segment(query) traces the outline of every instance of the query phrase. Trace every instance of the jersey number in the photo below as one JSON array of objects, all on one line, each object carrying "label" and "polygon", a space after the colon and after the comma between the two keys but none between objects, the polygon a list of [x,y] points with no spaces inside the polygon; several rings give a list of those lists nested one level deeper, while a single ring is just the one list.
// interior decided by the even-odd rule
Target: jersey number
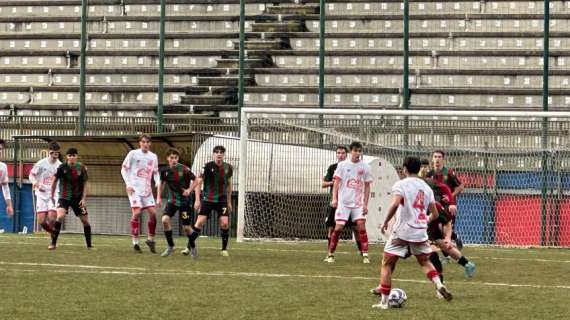
[{"label": "jersey number", "polygon": [[413,208],[418,210],[418,214],[417,218],[418,222],[423,222],[427,221],[427,214],[426,216],[424,201],[425,197],[424,193],[421,189],[417,194],[412,206]]}]

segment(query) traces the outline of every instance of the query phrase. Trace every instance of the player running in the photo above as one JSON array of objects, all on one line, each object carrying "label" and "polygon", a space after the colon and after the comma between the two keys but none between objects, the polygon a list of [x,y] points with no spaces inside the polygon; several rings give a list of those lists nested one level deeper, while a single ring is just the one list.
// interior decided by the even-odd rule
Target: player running
[{"label": "player running", "polygon": [[[53,141],[48,144],[48,156],[45,158],[38,161],[33,167],[29,175],[29,179],[35,192],[36,200],[36,213],[41,226],[45,231],[51,234],[53,229],[57,214],[57,209],[56,205],[58,198],[53,201],[51,199],[51,191],[55,176],[59,167],[62,163],[59,159],[60,155],[60,147],[58,143]],[[56,186],[56,195],[58,192]]]},{"label": "player running", "polygon": [[[344,146],[337,146],[336,151],[337,162],[329,166],[327,170],[326,174],[323,178],[322,184],[322,188],[330,188],[330,193],[332,196],[333,186],[334,184],[333,177],[339,163],[346,160],[348,149]],[[330,245],[332,234],[336,224],[335,219],[336,208],[331,206],[329,201],[329,205],[327,208],[327,217],[325,221],[325,224],[327,228],[327,238],[328,242],[327,249]],[[350,219],[346,225],[352,227],[354,238],[360,255],[361,253],[361,247],[357,231],[354,225]],[[328,260],[328,256],[325,259],[326,262]]]},{"label": "player running", "polygon": [[330,205],[337,208],[335,216],[336,225],[332,234],[328,253],[327,262],[331,263],[335,262],[334,254],[338,244],[339,238],[345,225],[349,219],[356,223],[356,228],[358,231],[363,262],[366,264],[370,263],[368,252],[368,239],[365,224],[368,211],[368,205],[370,194],[370,185],[373,179],[369,165],[365,163],[361,160],[362,152],[362,144],[358,142],[353,142],[349,147],[350,151],[350,155],[349,159],[339,163],[334,175],[333,198]]},{"label": "player running", "polygon": [[[428,235],[431,242],[445,254],[450,256],[462,266],[465,268],[465,276],[469,278],[473,277],[476,268],[474,263],[468,260],[452,242],[452,220],[451,209],[456,206],[455,198],[450,189],[446,184],[437,182],[427,177],[425,181],[433,190],[437,208],[439,213],[439,218],[428,226]],[[430,256],[430,260],[434,265],[438,271],[443,283],[442,267],[438,253],[434,251]],[[423,159],[420,176],[424,176],[429,169],[429,161]]]},{"label": "player running", "polygon": [[[0,184],[2,189],[2,193],[5,201],[7,214],[10,218],[14,215],[9,184],[9,179],[8,174],[7,165],[1,162],[0,163]],[[0,139],[0,154],[4,150],[5,146],[5,141],[2,139]]]},{"label": "player running", "polygon": [[191,193],[195,190],[196,192],[194,204],[194,208],[198,211],[200,204],[200,191],[197,187],[199,182],[196,177],[187,166],[179,163],[180,154],[178,150],[174,149],[168,149],[167,154],[168,168],[164,169],[160,174],[160,181],[158,185],[157,205],[160,206],[162,199],[161,195],[166,185],[168,190],[167,203],[162,219],[165,235],[168,245],[167,249],[160,256],[166,257],[171,255],[174,249],[174,244],[172,230],[171,219],[178,211],[180,216],[180,220],[189,239],[192,232],[190,214],[192,210]]},{"label": "player running", "polygon": [[227,249],[229,238],[229,215],[232,211],[232,183],[233,167],[228,163],[224,162],[224,158],[226,150],[224,146],[215,146],[213,150],[213,158],[214,160],[205,164],[201,173],[199,183],[203,183],[203,187],[202,198],[203,202],[200,207],[199,215],[194,225],[193,230],[189,237],[189,246],[182,253],[186,255],[191,253],[193,258],[198,257],[195,241],[198,237],[201,231],[203,226],[212,213],[217,213],[219,218],[219,222],[222,239],[222,246],[221,255],[225,257],[229,256]]},{"label": "player running", "polygon": [[87,249],[92,248],[91,237],[91,227],[88,220],[88,214],[86,206],[87,188],[88,175],[86,166],[78,161],[78,151],[74,148],[69,148],[66,153],[66,162],[60,165],[57,170],[51,188],[51,199],[55,204],[55,192],[59,187],[59,196],[57,208],[57,215],[53,230],[51,234],[51,243],[48,247],[49,250],[56,250],[57,242],[61,229],[62,223],[70,207],[73,209],[74,213],[81,221],[84,227],[84,233]]},{"label": "player running", "polygon": [[150,151],[151,139],[150,135],[142,134],[138,140],[140,148],[129,152],[122,164],[121,174],[126,185],[126,189],[130,203],[132,214],[130,222],[131,226],[131,233],[133,248],[136,253],[142,253],[139,243],[139,232],[140,224],[139,220],[142,212],[146,210],[149,216],[147,227],[148,227],[148,233],[146,243],[152,253],[156,253],[156,244],[154,239],[156,228],[156,217],[155,200],[152,191],[152,178],[154,177],[155,185],[158,185],[160,181],[158,166],[158,160],[157,155]]},{"label": "player running", "polygon": [[[428,258],[432,251],[428,242],[427,225],[439,218],[432,189],[418,176],[420,169],[420,160],[416,157],[408,157],[404,160],[403,167],[406,178],[395,183],[392,189],[393,199],[382,227],[382,233],[387,232],[390,220],[396,216],[392,231],[386,243],[384,250],[384,255],[381,267],[380,291],[381,295],[379,303],[372,306],[373,308],[388,309],[388,297],[391,290],[391,282],[392,272],[399,258],[404,258],[409,250],[416,258],[428,278],[435,284],[438,291],[448,301],[452,300],[452,295],[442,283],[438,273]],[[431,214],[427,215],[428,208]]]}]

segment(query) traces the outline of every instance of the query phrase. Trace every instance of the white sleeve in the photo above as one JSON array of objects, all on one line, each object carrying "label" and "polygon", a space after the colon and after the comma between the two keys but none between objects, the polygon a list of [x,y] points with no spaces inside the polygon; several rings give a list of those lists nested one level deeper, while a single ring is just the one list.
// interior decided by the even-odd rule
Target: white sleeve
[{"label": "white sleeve", "polygon": [[131,160],[133,152],[134,151],[130,151],[123,161],[121,169],[121,174],[125,183],[127,187],[131,187],[129,179],[129,175],[131,166]]},{"label": "white sleeve", "polygon": [[158,167],[158,159],[156,155],[155,155],[153,172],[155,183],[156,186],[160,181],[160,173]]},{"label": "white sleeve", "polygon": [[41,166],[39,166],[39,162],[35,164],[30,172],[29,177],[29,179],[32,184],[36,184],[38,182],[37,177],[39,174],[40,176]]},{"label": "white sleeve", "polygon": [[11,200],[11,195],[9,185],[6,183],[2,183],[2,192],[5,200]]},{"label": "white sleeve", "polygon": [[366,166],[366,171],[365,176],[364,178],[365,182],[373,182],[373,177],[370,166]]},{"label": "white sleeve", "polygon": [[404,191],[402,187],[400,182],[397,182],[393,185],[392,190],[392,194],[397,195],[404,196]]},{"label": "white sleeve", "polygon": [[343,180],[343,173],[342,166],[343,165],[339,164],[336,169],[333,176],[333,182],[334,180],[334,179],[338,179]]}]

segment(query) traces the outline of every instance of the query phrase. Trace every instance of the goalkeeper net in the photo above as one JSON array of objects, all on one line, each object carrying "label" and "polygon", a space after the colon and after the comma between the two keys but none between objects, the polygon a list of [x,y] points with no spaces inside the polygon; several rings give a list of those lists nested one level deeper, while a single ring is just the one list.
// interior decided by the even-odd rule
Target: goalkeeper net
[{"label": "goalkeeper net", "polygon": [[[440,149],[445,150],[445,165],[454,170],[466,189],[458,196],[458,213],[455,230],[465,243],[479,244],[527,246],[570,246],[570,164],[568,160],[570,137],[570,113],[478,112],[415,111],[392,110],[388,111],[311,109],[245,108],[242,114],[239,166],[246,169],[239,171],[239,192],[238,239],[326,239],[325,220],[331,193],[320,185],[328,166],[334,163],[336,146],[341,145],[347,146],[354,140],[364,144],[364,161],[370,164],[374,175],[367,224],[369,239],[377,241],[385,240],[380,230],[391,196],[391,187],[401,176],[401,164],[405,156],[412,155],[431,160],[433,150]],[[235,150],[239,148],[235,139]]]}]

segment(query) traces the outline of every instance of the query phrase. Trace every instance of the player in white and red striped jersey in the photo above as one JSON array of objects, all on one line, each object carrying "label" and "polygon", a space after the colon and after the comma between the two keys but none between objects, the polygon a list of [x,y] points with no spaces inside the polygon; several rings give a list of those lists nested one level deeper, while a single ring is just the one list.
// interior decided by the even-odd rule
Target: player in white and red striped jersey
[{"label": "player in white and red striped jersey", "polygon": [[345,225],[349,219],[356,223],[356,227],[360,241],[363,263],[369,263],[368,250],[368,239],[365,224],[368,211],[368,203],[370,195],[370,185],[373,181],[370,166],[361,160],[362,152],[362,144],[358,142],[354,142],[349,146],[350,154],[348,159],[338,164],[337,168],[334,174],[333,197],[331,204],[332,207],[337,208],[335,215],[336,224],[332,234],[326,261],[330,263],[334,262],[334,253],[338,244],[339,238]]},{"label": "player in white and red striped jersey", "polygon": [[[53,229],[57,214],[57,209],[56,205],[58,201],[57,197],[53,202],[51,198],[51,191],[57,170],[62,163],[59,159],[60,155],[60,147],[58,143],[53,141],[48,144],[48,157],[40,160],[34,165],[29,175],[29,179],[35,192],[36,200],[36,213],[41,226],[46,231],[51,234]],[[56,187],[56,194],[59,193]]]},{"label": "player in white and red striped jersey", "polygon": [[[384,254],[381,269],[380,287],[374,290],[381,291],[381,297],[378,304],[373,305],[373,308],[388,309],[388,297],[390,293],[392,272],[399,258],[404,258],[409,250],[416,258],[428,278],[435,284],[438,291],[448,302],[453,298],[442,283],[438,273],[429,259],[432,251],[428,239],[427,229],[429,224],[437,219],[439,214],[435,204],[433,191],[418,175],[421,166],[420,159],[416,157],[408,157],[404,160],[403,167],[406,178],[395,183],[392,189],[393,199],[382,227],[382,233],[387,232],[390,220],[396,215],[396,220],[393,226],[392,231],[384,247]],[[428,216],[428,209],[431,214]]]},{"label": "player in white and red striped jersey", "polygon": [[[13,208],[10,191],[9,186],[9,181],[8,172],[6,164],[0,162],[0,184],[2,191],[3,196],[6,204],[6,211],[8,216],[11,217],[13,216]],[[0,139],[0,152],[2,152],[5,147],[5,141],[2,139]]]},{"label": "player in white and red striped jersey", "polygon": [[156,253],[156,245],[154,239],[156,228],[156,216],[155,201],[152,189],[152,179],[154,178],[155,185],[158,185],[160,178],[158,167],[158,160],[157,155],[150,151],[151,139],[149,135],[144,134],[139,137],[139,149],[130,151],[123,162],[121,172],[123,178],[126,184],[126,188],[131,206],[132,214],[130,222],[133,247],[136,253],[142,253],[139,243],[139,230],[140,224],[139,220],[140,216],[145,209],[149,215],[148,224],[148,235],[145,243],[149,246],[151,252]]}]

